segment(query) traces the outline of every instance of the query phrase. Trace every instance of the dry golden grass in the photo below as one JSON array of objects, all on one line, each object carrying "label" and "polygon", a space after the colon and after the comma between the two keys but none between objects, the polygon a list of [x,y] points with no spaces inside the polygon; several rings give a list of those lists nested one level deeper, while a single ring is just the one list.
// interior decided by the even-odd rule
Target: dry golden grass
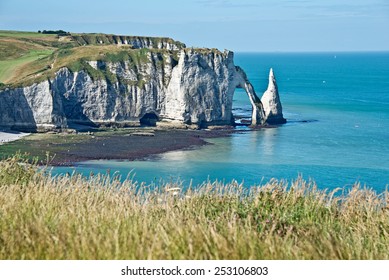
[{"label": "dry golden grass", "polygon": [[16,156],[0,163],[0,259],[389,259],[389,229],[388,192],[378,195],[371,190],[363,189],[356,185],[350,191],[340,190],[333,192],[318,191],[313,183],[298,179],[287,186],[286,182],[274,180],[265,185],[248,189],[235,182],[226,185],[216,182],[207,182],[197,188],[183,191],[181,186],[166,184],[154,189],[128,180],[122,183],[115,177],[96,176],[88,180],[78,176],[53,178],[36,171],[34,166],[23,164]]}]

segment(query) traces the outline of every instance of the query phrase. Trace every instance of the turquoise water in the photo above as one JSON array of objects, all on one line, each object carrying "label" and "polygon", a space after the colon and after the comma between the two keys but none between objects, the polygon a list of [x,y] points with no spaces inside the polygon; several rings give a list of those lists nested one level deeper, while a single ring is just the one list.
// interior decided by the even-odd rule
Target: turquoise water
[{"label": "turquoise water", "polygon": [[[171,152],[143,161],[128,162],[124,161],[91,161],[78,164],[74,169],[85,174],[100,172],[105,173],[108,168],[113,172],[117,171],[125,177],[130,171],[134,179],[148,183],[164,181],[182,181],[184,185],[200,183],[208,179],[228,182],[234,179],[239,182],[244,181],[247,186],[267,181],[272,177],[291,180],[300,175],[307,179],[314,179],[319,187],[332,189],[338,187],[349,186],[358,181],[382,192],[389,183],[389,53],[302,53],[298,54],[270,53],[265,54],[251,53],[237,53],[235,57],[235,63],[244,69],[259,95],[266,89],[269,68],[273,67],[278,83],[285,116],[288,120],[287,124],[279,127],[257,131],[249,131],[226,138],[209,140],[212,144],[193,150]],[[245,117],[250,117],[250,107],[246,94],[238,89],[234,96],[235,114]],[[54,174],[68,172],[69,168],[58,167],[53,170]]]}]

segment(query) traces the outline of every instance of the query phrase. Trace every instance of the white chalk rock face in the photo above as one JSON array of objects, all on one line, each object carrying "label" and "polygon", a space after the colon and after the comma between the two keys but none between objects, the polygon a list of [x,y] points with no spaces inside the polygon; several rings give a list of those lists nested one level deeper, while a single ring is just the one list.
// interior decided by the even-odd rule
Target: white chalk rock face
[{"label": "white chalk rock face", "polygon": [[228,51],[222,52],[217,51],[204,53],[204,51],[198,51],[190,49],[180,51],[178,65],[173,69],[170,82],[167,89],[164,106],[161,115],[164,119],[177,120],[187,124],[195,124],[201,127],[208,125],[230,125],[234,123],[232,112],[232,104],[234,92],[237,87],[243,88],[246,92],[252,105],[253,110],[252,119],[252,125],[260,125],[264,124],[264,115],[261,102],[243,70],[239,67],[234,65],[233,58],[233,52]]},{"label": "white chalk rock face", "polygon": [[279,96],[278,89],[275,77],[271,67],[269,75],[269,81],[267,90],[264,93],[261,99],[264,111],[265,117],[265,122],[268,124],[282,124],[286,123],[286,119],[283,117],[281,101]]},{"label": "white chalk rock face", "polygon": [[59,96],[57,96],[51,91],[51,82],[47,80],[40,83],[36,83],[32,85],[22,88],[0,90],[0,127],[11,128],[24,131],[46,130],[50,130],[57,127],[67,127],[66,119],[63,113],[62,104],[58,100]]}]

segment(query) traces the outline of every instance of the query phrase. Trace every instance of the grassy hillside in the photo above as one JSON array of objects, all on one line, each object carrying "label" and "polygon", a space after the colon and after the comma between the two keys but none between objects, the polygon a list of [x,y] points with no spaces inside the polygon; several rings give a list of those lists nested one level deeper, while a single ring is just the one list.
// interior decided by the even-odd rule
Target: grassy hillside
[{"label": "grassy hillside", "polygon": [[27,64],[33,61],[44,58],[52,54],[55,49],[51,45],[55,40],[55,36],[51,35],[44,35],[37,33],[7,32],[0,30],[0,82],[5,83],[11,83],[17,79],[16,73],[18,69],[22,69]]},{"label": "grassy hillside", "polygon": [[[145,40],[153,43],[153,47],[161,43],[168,43],[177,45],[179,47],[185,47],[185,45],[169,38],[153,38],[130,36],[122,36],[102,34],[73,34],[66,36],[59,36],[51,34],[45,34],[30,32],[4,31],[0,31],[0,89],[6,86],[13,87],[28,85],[54,76],[55,72],[62,67],[66,66],[75,71],[83,69],[88,71],[93,76],[97,78],[111,76],[104,72],[98,73],[92,69],[86,61],[95,60],[104,60],[108,61],[131,58],[134,63],[139,62],[150,50],[140,49],[136,49],[131,45],[121,45],[122,42],[133,40]],[[153,50],[161,53],[170,51],[164,50]]]},{"label": "grassy hillside", "polygon": [[24,164],[16,157],[0,162],[0,259],[389,259],[389,192],[378,195],[369,189],[361,189],[357,184],[351,191],[339,190],[336,194],[317,190],[314,184],[299,179],[288,186],[285,182],[273,181],[265,185],[253,187],[249,190],[235,182],[227,184],[206,182],[196,190],[182,190],[179,184],[163,184],[154,188],[128,180],[122,183],[114,177],[95,176],[88,180],[77,176],[54,178],[37,173],[34,166]]}]

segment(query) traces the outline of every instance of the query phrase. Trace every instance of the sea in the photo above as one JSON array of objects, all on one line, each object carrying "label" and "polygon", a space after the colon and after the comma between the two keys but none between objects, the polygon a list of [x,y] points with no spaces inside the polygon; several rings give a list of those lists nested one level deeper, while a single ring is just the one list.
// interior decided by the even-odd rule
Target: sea
[{"label": "sea", "polygon": [[[138,161],[97,160],[78,163],[73,167],[53,167],[52,172],[53,176],[69,172],[78,172],[87,176],[91,173],[109,173],[151,185],[158,185],[162,183],[177,183],[185,187],[198,185],[208,181],[212,182],[217,181],[227,183],[234,181],[248,187],[266,183],[273,178],[290,182],[299,178],[314,181],[320,189],[346,188],[358,183],[363,187],[371,188],[380,193],[389,187],[389,52],[365,52],[361,53],[343,52],[311,53],[235,53],[235,63],[244,69],[259,96],[267,89],[269,69],[273,68],[278,86],[286,124],[280,126],[253,131],[246,127],[237,127],[238,132],[227,138],[206,139],[211,144],[193,149],[169,152]],[[251,108],[247,95],[242,89],[236,89],[234,96],[234,113],[239,121],[250,118]]]}]

